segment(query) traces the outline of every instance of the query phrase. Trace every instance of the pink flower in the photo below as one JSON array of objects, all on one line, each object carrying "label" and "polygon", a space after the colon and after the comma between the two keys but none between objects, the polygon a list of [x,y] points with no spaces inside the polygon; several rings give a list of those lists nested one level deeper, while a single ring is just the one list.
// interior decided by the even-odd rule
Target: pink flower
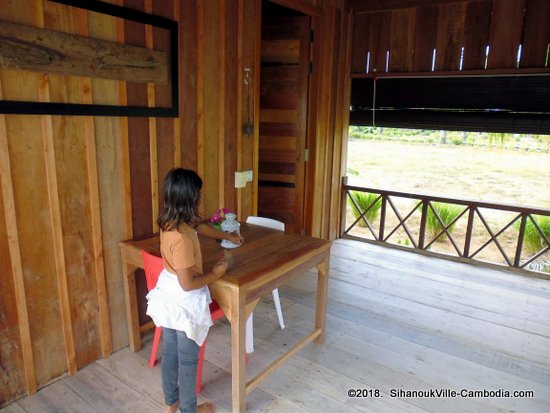
[{"label": "pink flower", "polygon": [[217,210],[215,214],[214,213],[210,219],[210,222],[214,224],[221,223],[225,218],[226,214],[231,212],[232,211],[228,208],[221,208]]},{"label": "pink flower", "polygon": [[213,224],[220,224],[225,218],[225,214],[227,214],[232,211],[228,208],[221,208],[217,210],[215,214],[210,217],[210,222]]}]

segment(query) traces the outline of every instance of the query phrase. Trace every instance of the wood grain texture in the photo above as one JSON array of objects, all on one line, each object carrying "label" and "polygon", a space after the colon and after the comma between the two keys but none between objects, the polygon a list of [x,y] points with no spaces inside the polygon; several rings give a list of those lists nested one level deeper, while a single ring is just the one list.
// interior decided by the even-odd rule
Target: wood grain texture
[{"label": "wood grain texture", "polygon": [[466,17],[464,31],[464,59],[463,70],[470,70],[483,69],[485,65],[485,48],[489,43],[489,32],[491,17],[491,1],[482,1],[470,2],[466,4]]},{"label": "wood grain texture", "polygon": [[[156,218],[162,202],[162,192],[163,180],[170,169],[179,164],[175,162],[174,154],[178,151],[181,157],[181,150],[177,151],[176,147],[175,132],[175,120],[171,118],[158,118],[156,121],[156,153],[157,157],[156,164],[151,166],[156,169],[156,185],[151,184],[153,189],[156,194],[153,198],[156,203],[157,212],[153,214],[154,227],[156,230]],[[171,0],[160,2],[152,2],[152,14],[162,16],[174,20],[179,18],[179,16],[174,16],[174,5],[179,2]],[[169,31],[162,29],[152,28],[152,46],[157,50],[169,51],[170,47]],[[171,100],[171,91],[169,86],[155,85],[155,106],[166,107],[170,106]]]},{"label": "wood grain texture", "polygon": [[[239,28],[238,19],[239,15],[238,2],[226,2],[224,16],[225,20],[224,27],[225,32],[224,41],[225,58],[224,70],[225,88],[224,101],[220,102],[224,107],[220,109],[224,112],[224,129],[225,133],[224,152],[223,188],[224,192],[224,206],[234,211],[237,211],[237,190],[234,186],[234,176],[233,172],[237,170],[237,151],[239,139],[241,139],[241,124],[239,121],[238,93],[239,89],[239,64],[229,63],[238,61],[238,32]],[[245,218],[240,214],[240,219]]]},{"label": "wood grain texture", "polygon": [[[517,68],[517,62],[518,48],[521,42],[521,38],[524,16],[525,0],[499,0],[493,2],[489,43],[490,49],[487,66],[488,69],[497,68],[501,69],[508,68]],[[506,21],[506,24],[501,23]]]},{"label": "wood grain texture", "polygon": [[2,47],[0,47],[0,67],[69,75],[97,77],[126,80],[130,79],[142,82],[168,83],[168,57],[166,52],[157,51],[98,40],[84,36],[71,35],[60,31],[45,29],[40,29],[12,23],[0,22],[0,31],[2,39]]},{"label": "wood grain texture", "polygon": [[522,42],[522,57],[520,63],[520,67],[541,67],[548,66],[547,58],[548,46],[550,43],[550,24],[547,23],[550,21],[550,8],[548,2],[541,0],[526,0],[526,6],[525,17],[523,29]]},{"label": "wood grain texture", "polygon": [[[52,210],[49,204],[48,181],[46,177],[48,170],[45,162],[43,132],[41,119],[35,116],[30,119],[15,117],[7,119],[6,128],[10,158],[14,205],[14,213],[16,218],[24,287],[18,294],[24,290],[27,309],[22,311],[22,341],[24,358],[32,345],[32,357],[25,357],[27,384],[27,390],[31,392],[49,380],[65,371],[67,367],[64,345],[64,335],[59,311],[48,318],[43,317],[53,308],[60,309],[57,285],[55,251],[52,247],[51,242],[53,235],[50,218]],[[38,92],[40,85],[38,76],[30,73],[4,71],[2,75],[3,95],[5,99],[16,98],[20,96],[28,97],[28,100],[40,100]],[[24,7],[11,17],[17,22],[43,25],[42,9],[29,4],[29,10],[35,13],[29,15]],[[26,315],[30,319],[42,321],[30,324],[28,342],[24,332]],[[43,237],[36,237],[38,227]],[[37,209],[43,213],[37,214]]]},{"label": "wood grain texture", "polygon": [[439,6],[438,20],[437,24],[438,28],[436,43],[437,56],[436,61],[436,70],[444,71],[445,70],[459,70],[460,64],[461,50],[464,44],[464,24],[466,9],[466,3],[453,3]]},{"label": "wood grain texture", "polygon": [[436,22],[438,21],[439,9],[438,7],[420,7],[416,9],[416,20],[415,31],[414,50],[413,71],[431,71],[432,67],[433,51],[436,47],[437,37],[437,26]]},{"label": "wood grain texture", "polygon": [[[3,207],[6,215],[4,216],[8,238],[9,256],[11,266],[2,267],[11,269],[2,272],[2,284],[9,285],[13,282],[19,337],[4,338],[7,348],[11,347],[20,348],[20,355],[15,352],[9,356],[14,363],[22,356],[23,370],[9,370],[9,377],[15,378],[9,385],[3,386],[2,403],[9,401],[25,391],[30,394],[36,393],[37,383],[35,369],[35,363],[29,318],[29,312],[25,287],[25,273],[21,248],[16,209],[17,201],[14,191],[14,173],[11,166],[13,146],[10,150],[10,133],[18,132],[18,119],[13,117],[2,116],[0,127],[0,159],[2,194]],[[26,4],[25,12],[11,3],[0,9],[0,18],[5,20],[12,19],[17,22],[29,23],[37,13],[37,8],[35,4]],[[8,83],[15,81],[19,84],[21,80],[13,71],[1,71],[0,76],[0,98],[4,99],[15,98],[18,94],[17,89],[12,89]],[[26,98],[32,99],[36,98],[35,90],[20,93]],[[11,387],[17,384],[17,377],[24,376],[24,384],[20,387]],[[10,315],[10,310],[2,305],[1,312]],[[14,128],[10,128],[10,122],[15,122]],[[10,334],[9,330],[5,329],[3,333]],[[5,365],[10,366],[9,361]]]},{"label": "wood grain texture", "polygon": [[181,2],[180,15],[180,37],[181,59],[179,74],[180,82],[180,120],[181,152],[182,166],[188,168],[197,168],[198,164],[197,158],[198,154],[197,141],[198,134],[197,123],[198,94],[197,89],[200,74],[197,69],[197,55],[198,51],[197,34],[196,3],[194,0]]},{"label": "wood grain texture", "polygon": [[[0,205],[0,264],[5,270],[6,275],[0,284],[0,301],[1,305],[0,330],[0,364],[2,373],[0,377],[0,405],[15,397],[23,395],[26,387],[35,387],[34,374],[32,363],[32,354],[29,333],[29,325],[22,273],[13,195],[10,160],[7,137],[6,120],[4,115],[0,115],[0,193],[2,201]],[[25,372],[31,381],[25,384]],[[2,90],[0,81],[0,98],[2,98]]]},{"label": "wood grain texture", "polygon": [[[48,191],[42,190],[47,187],[42,124],[39,117],[27,118],[15,117],[6,123],[12,171],[15,211],[17,219],[21,257],[29,319],[42,321],[30,324],[30,337],[32,337],[33,355],[36,369],[34,373],[39,386],[65,371],[66,367],[60,311],[51,312],[52,308],[60,309],[56,273],[55,252],[51,243],[53,235],[51,225]],[[38,89],[36,80],[28,76],[18,74],[8,80],[7,76],[2,79],[6,99],[14,90],[24,88],[23,84],[27,85],[32,84]],[[39,206],[41,213],[37,215],[35,206]],[[37,229],[43,236],[37,237]],[[18,138],[25,135],[25,139]]]},{"label": "wood grain texture", "polygon": [[[100,354],[100,326],[96,311],[99,304],[98,298],[97,269],[94,248],[92,207],[90,198],[91,190],[89,176],[87,146],[93,134],[93,125],[88,122],[83,122],[73,117],[51,117],[50,124],[45,124],[52,129],[46,135],[50,141],[52,158],[49,162],[52,168],[51,185],[52,197],[59,200],[59,223],[54,223],[56,202],[52,201],[52,228],[59,233],[61,244],[56,246],[59,290],[64,322],[72,324],[64,327],[66,342],[73,341],[67,346],[68,369],[71,374],[81,367],[98,358]],[[91,84],[82,78],[52,75],[48,79],[47,99],[52,101],[69,102],[74,101],[91,103]],[[45,7],[45,25],[55,29],[81,35],[88,35],[88,25],[86,12],[78,9],[70,9],[58,4],[48,3]],[[77,256],[68,253],[71,251],[81,251]],[[42,121],[47,123],[50,117],[45,116]]]},{"label": "wood grain texture", "polygon": [[390,45],[389,49],[390,53],[389,72],[399,72],[412,70],[414,46],[414,42],[415,20],[416,14],[414,9],[409,9],[405,10],[397,10],[392,12],[391,19]]},{"label": "wood grain texture", "polygon": [[351,79],[347,74],[350,73],[351,57],[351,27],[350,22],[353,14],[337,9],[337,18],[339,19],[342,30],[340,38],[338,65],[337,69],[338,83],[341,87],[336,86],[337,94],[335,104],[334,139],[333,164],[331,179],[330,211],[331,211],[328,229],[328,239],[335,239],[339,238],[342,206],[342,176],[346,175],[347,164],[346,164],[349,121],[349,110],[346,110],[349,105],[351,89],[350,85]]},{"label": "wood grain texture", "polygon": [[384,12],[382,13],[378,13],[372,16],[370,29],[371,45],[371,50],[372,72],[385,72],[386,70],[387,53],[390,49],[390,40],[391,20],[392,12]]},{"label": "wood grain texture", "polygon": [[[318,412],[326,410],[355,413],[434,413],[443,412],[462,413],[510,411],[544,413],[548,410],[550,383],[548,377],[549,366],[546,352],[540,350],[550,339],[548,281],[436,259],[412,253],[346,240],[338,240],[332,245],[326,337],[323,345],[311,344],[290,359],[247,396],[247,412],[256,413]],[[41,391],[38,398],[25,398],[3,409],[0,413],[21,413],[23,404],[29,413],[49,412],[47,401],[58,403],[56,399],[85,401],[97,411],[111,410],[120,405],[143,412],[161,399],[160,369],[146,368],[152,337],[146,336],[144,349],[137,353],[124,349],[84,370]],[[280,330],[270,296],[262,297],[254,312],[255,352],[248,357],[247,374],[256,375],[300,339],[302,333],[313,326],[315,319],[316,274],[311,272],[279,288],[287,328]],[[201,401],[213,401],[221,413],[231,412],[231,386],[230,323],[220,319],[210,330],[206,350]],[[535,398],[410,398],[389,397],[392,389],[423,390],[446,388],[534,390]],[[380,389],[382,397],[369,399],[369,406],[362,399],[348,398],[346,390],[350,388]],[[127,404],[137,393],[143,407]],[[121,400],[113,396],[113,387],[121,392]]]},{"label": "wood grain texture", "polygon": [[353,21],[353,48],[351,70],[352,73],[365,73],[371,69],[367,67],[367,55],[370,50],[370,18],[373,14],[355,14]]},{"label": "wood grain texture", "polygon": [[[270,183],[259,181],[258,202],[258,214],[283,221],[288,232],[298,232],[303,230],[305,155],[308,109],[309,65],[310,57],[310,20],[307,16],[271,17],[265,16],[262,22],[261,75],[260,94],[259,155],[259,170],[265,171],[264,162],[293,164],[293,168],[285,167],[287,174],[292,169],[295,176],[293,180],[294,184],[292,188],[275,186],[274,182],[288,182],[288,177],[277,178],[277,168],[268,170],[271,176]],[[274,43],[282,45],[279,51],[263,46]],[[294,203],[288,203],[287,196],[294,196]],[[279,52],[281,50],[292,50],[291,54]],[[283,198],[285,202],[279,203]]]},{"label": "wood grain texture", "polygon": [[[8,245],[0,244],[2,262],[9,270],[2,273],[2,287],[15,293],[17,327],[12,314],[0,304],[0,312],[8,319],[6,330],[0,330],[2,349],[21,349],[7,362],[1,361],[11,378],[2,395],[7,401],[40,387],[66,372],[73,372],[100,357],[128,345],[126,311],[122,299],[124,289],[117,241],[149,234],[155,230],[154,220],[163,177],[172,166],[179,165],[205,172],[205,187],[212,191],[204,205],[204,213],[223,205],[236,210],[241,218],[257,213],[259,141],[259,96],[261,3],[255,0],[212,0],[207,3],[193,1],[109,0],[115,4],[175,19],[180,23],[180,119],[5,115],[5,146],[3,168],[10,171],[11,183],[2,175],[1,205]],[[40,77],[37,73],[0,68],[3,99],[105,104],[110,105],[165,106],[171,97],[167,85],[55,74]],[[126,45],[167,51],[169,38],[164,30],[43,0],[1,1],[0,21]],[[333,50],[322,45],[332,35],[323,26],[336,16],[333,9],[328,20],[322,17],[328,4],[317,0],[283,1],[285,5],[315,16],[318,42],[311,54],[315,65],[307,100],[317,105],[317,97],[336,96],[331,74],[318,75],[326,67],[333,74],[337,63],[326,54]],[[325,140],[333,139],[335,98],[330,98],[321,111],[313,106],[308,123],[308,137],[314,160],[317,132]],[[309,204],[322,212],[329,199],[322,194],[328,172],[316,176],[313,162],[308,170],[317,199]],[[234,189],[234,170],[253,170],[256,181],[241,190]],[[327,141],[319,143],[321,164],[335,168]],[[241,126],[251,117],[255,127],[252,136],[244,134]],[[146,287],[137,285],[136,300],[141,301],[142,318]],[[249,88],[244,84],[244,68],[251,68],[252,82]],[[308,232],[321,224],[308,218]],[[331,91],[318,89],[321,79]],[[288,182],[290,174],[275,172]],[[297,111],[282,116],[298,117]]]}]

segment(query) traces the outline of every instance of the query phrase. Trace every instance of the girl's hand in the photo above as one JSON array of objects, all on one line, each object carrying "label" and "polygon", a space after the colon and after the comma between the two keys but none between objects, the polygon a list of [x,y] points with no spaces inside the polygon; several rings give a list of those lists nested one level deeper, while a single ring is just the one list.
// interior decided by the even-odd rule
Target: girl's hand
[{"label": "girl's hand", "polygon": [[228,268],[228,263],[225,257],[223,258],[217,262],[212,269],[212,273],[213,273],[220,278],[225,274]]},{"label": "girl's hand", "polygon": [[244,238],[240,235],[234,232],[235,233],[232,233],[228,234],[228,241],[232,242],[233,244],[240,245],[243,243],[244,243]]}]

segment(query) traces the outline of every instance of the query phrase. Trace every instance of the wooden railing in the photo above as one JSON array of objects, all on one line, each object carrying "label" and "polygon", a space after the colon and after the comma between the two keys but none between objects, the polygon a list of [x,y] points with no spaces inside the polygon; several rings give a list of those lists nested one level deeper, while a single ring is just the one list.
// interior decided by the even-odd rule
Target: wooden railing
[{"label": "wooden railing", "polygon": [[[456,260],[501,265],[513,268],[545,273],[550,273],[550,237],[547,229],[543,230],[537,221],[541,219],[550,219],[550,210],[545,209],[441,197],[362,187],[348,185],[344,176],[342,195],[341,236],[380,244],[401,246]],[[455,206],[460,209],[452,220],[446,222],[438,212],[437,203]],[[534,233],[541,245],[538,251],[527,251],[525,247],[526,227]],[[369,205],[361,207],[353,195],[355,193],[363,193],[374,194]],[[493,243],[500,253],[501,257],[479,258],[486,249]],[[427,229],[428,217],[440,224],[438,232],[429,236]],[[500,217],[498,225],[488,219],[486,215],[495,215],[495,212],[508,217]],[[375,218],[368,219],[369,211],[374,208],[380,209]],[[360,212],[350,220],[353,205]],[[443,246],[446,251],[434,251],[436,245]],[[453,230],[460,223],[461,229],[460,234]],[[403,239],[395,240],[397,232]],[[474,247],[474,238],[479,245]],[[499,237],[506,238],[505,244]],[[359,223],[363,223],[363,228],[359,228]],[[480,236],[479,231],[485,233]]]}]

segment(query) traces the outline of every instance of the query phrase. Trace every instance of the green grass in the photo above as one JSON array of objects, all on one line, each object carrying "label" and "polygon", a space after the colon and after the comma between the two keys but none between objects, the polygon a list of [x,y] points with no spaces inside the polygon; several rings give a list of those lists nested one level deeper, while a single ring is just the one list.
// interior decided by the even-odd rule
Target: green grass
[{"label": "green grass", "polygon": [[[359,207],[359,210],[352,201],[352,200],[348,198],[348,203],[351,207],[353,216],[356,220],[365,210],[364,218],[371,224],[379,215],[382,201],[378,194],[354,191],[351,191],[351,195],[354,199]],[[360,226],[366,226],[366,225],[363,219],[361,219],[358,224]]]},{"label": "green grass", "polygon": [[[526,223],[524,239],[524,246],[529,253],[533,254],[538,252],[547,246],[547,244],[540,232],[536,228],[531,219],[528,219]],[[546,238],[550,240],[550,216],[533,216],[537,224],[540,228],[544,234]],[[520,221],[518,220],[514,226],[519,229],[519,225]]]},{"label": "green grass", "polygon": [[[449,233],[453,232],[456,223],[448,226],[463,210],[465,208],[455,205],[436,202],[432,202],[431,205],[434,208],[429,207],[426,219],[426,228],[427,232],[431,237],[435,237],[446,226]],[[435,210],[443,222],[444,226],[441,223],[437,218],[433,210]],[[446,238],[446,234],[444,232],[439,238],[440,240]]]},{"label": "green grass", "polygon": [[452,198],[546,208],[550,208],[550,154],[520,151],[505,151],[489,148],[477,148],[461,145],[434,146],[427,144],[418,144],[395,142],[383,142],[372,140],[349,141],[348,148],[348,167],[361,173],[349,176],[349,184],[353,185]]}]

